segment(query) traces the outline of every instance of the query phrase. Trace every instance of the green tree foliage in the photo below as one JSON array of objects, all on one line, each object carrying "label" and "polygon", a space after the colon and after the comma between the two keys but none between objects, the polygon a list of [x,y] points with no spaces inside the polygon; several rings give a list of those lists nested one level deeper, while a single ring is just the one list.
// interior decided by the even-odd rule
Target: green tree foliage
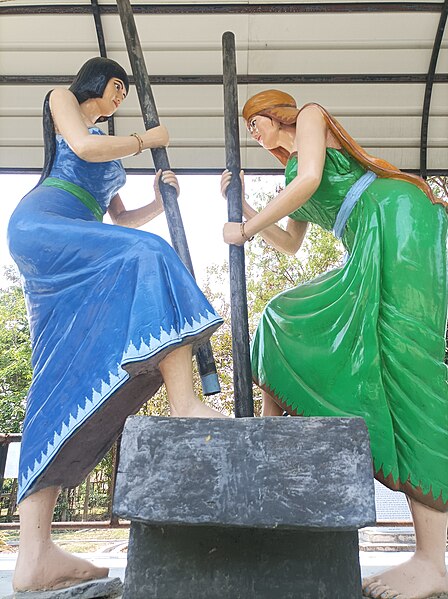
[{"label": "green tree foliage", "polygon": [[158,392],[144,404],[138,413],[138,415],[149,416],[169,416],[169,406],[166,391],[163,385],[158,391]]},{"label": "green tree foliage", "polygon": [[13,268],[5,269],[5,275],[10,284],[7,288],[0,290],[0,433],[19,433],[23,421],[25,409],[25,399],[31,380],[31,350],[28,325],[24,298],[18,277]]},{"label": "green tree foliage", "polygon": [[207,397],[205,401],[214,408],[228,415],[233,414],[233,376],[232,343],[228,280],[229,274],[228,264],[224,263],[222,266],[215,265],[207,269],[207,279],[203,291],[216,310],[224,320],[224,323],[212,337],[211,342],[221,388],[221,394]]},{"label": "green tree foliage", "polygon": [[432,177],[428,178],[428,182],[432,189],[434,194],[437,198],[441,199],[446,202],[448,202],[448,177],[442,176],[437,177]]}]

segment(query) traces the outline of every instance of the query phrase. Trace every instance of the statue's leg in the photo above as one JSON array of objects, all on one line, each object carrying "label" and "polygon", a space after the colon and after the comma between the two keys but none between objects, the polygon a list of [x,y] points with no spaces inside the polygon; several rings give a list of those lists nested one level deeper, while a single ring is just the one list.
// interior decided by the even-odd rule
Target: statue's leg
[{"label": "statue's leg", "polygon": [[89,562],[74,556],[64,551],[54,544],[51,539],[51,525],[54,510],[59,492],[59,487],[49,487],[32,494],[21,502],[19,506],[20,520],[20,542],[18,558],[13,580],[13,587],[15,591],[27,591],[64,588],[89,580],[106,578],[108,574],[108,568],[97,568]]},{"label": "statue's leg", "polygon": [[424,599],[435,596],[448,597],[448,575],[445,563],[445,553],[447,538],[447,530],[448,514],[434,510],[414,500],[409,500],[416,536],[416,550],[413,556],[405,563],[363,580],[363,587],[365,596],[374,598],[381,597],[386,599],[398,597],[400,599]]},{"label": "statue's leg", "polygon": [[194,391],[192,367],[192,345],[187,345],[174,350],[171,352],[160,362],[159,367],[166,387],[171,416],[184,417],[218,418],[225,418],[226,416],[203,403],[196,395]]},{"label": "statue's leg", "polygon": [[284,411],[274,400],[267,392],[263,390],[262,393],[262,417],[269,416],[282,416]]}]

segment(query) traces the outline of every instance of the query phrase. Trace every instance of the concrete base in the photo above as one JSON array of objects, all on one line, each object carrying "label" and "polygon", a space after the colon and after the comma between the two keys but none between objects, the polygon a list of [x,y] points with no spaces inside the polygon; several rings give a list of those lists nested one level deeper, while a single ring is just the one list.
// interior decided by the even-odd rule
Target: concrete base
[{"label": "concrete base", "polygon": [[358,599],[362,598],[357,532],[317,532],[199,526],[156,526],[132,523],[123,599],[336,599]]}]

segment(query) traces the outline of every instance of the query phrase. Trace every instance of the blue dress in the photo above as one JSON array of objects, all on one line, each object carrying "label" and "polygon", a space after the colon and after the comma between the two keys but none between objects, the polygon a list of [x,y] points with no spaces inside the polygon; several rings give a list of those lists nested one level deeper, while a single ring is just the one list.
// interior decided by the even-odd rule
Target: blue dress
[{"label": "blue dress", "polygon": [[[33,378],[27,399],[19,471],[19,501],[37,490],[54,485],[72,487],[80,484],[111,446],[119,434],[127,416],[137,411],[160,387],[162,380],[158,364],[169,352],[182,345],[193,344],[193,352],[209,338],[222,322],[170,245],[158,236],[146,232],[98,222],[92,212],[74,195],[64,189],[39,185],[21,200],[11,218],[8,233],[10,251],[21,273],[31,331]],[[86,162],[76,156],[59,134],[55,159],[50,176],[76,185],[90,193],[105,212],[111,200],[125,182],[125,172],[120,161],[98,163]],[[90,134],[103,134],[99,128],[91,128]]]}]

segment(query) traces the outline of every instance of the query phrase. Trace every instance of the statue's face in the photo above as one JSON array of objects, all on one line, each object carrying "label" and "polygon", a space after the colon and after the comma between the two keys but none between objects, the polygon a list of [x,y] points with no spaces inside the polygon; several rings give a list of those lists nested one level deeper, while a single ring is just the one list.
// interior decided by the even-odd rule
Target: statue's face
[{"label": "statue's face", "polygon": [[248,129],[253,139],[254,139],[262,146],[266,149],[273,149],[279,146],[278,137],[279,127],[279,123],[269,117],[260,115],[255,115],[248,123]]},{"label": "statue's face", "polygon": [[107,83],[100,101],[101,103],[101,114],[104,116],[112,116],[126,97],[126,89],[124,83],[120,79],[113,77]]}]

